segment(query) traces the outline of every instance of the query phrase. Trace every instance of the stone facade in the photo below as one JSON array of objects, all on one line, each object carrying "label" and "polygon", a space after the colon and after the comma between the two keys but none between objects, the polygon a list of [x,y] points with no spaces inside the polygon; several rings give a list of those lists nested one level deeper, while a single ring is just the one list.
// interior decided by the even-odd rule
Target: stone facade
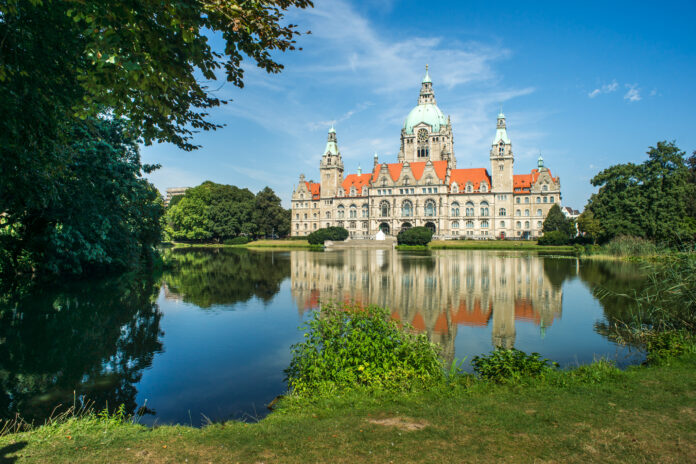
[{"label": "stone facade", "polygon": [[537,168],[526,174],[513,174],[514,155],[506,127],[506,118],[502,112],[498,115],[495,134],[489,155],[490,168],[457,169],[451,122],[437,107],[429,75],[426,69],[417,105],[408,115],[401,131],[399,155],[396,163],[380,163],[375,154],[372,173],[345,174],[335,130],[331,127],[320,165],[320,182],[307,181],[303,173],[292,195],[292,236],[304,236],[320,228],[339,226],[346,228],[354,238],[373,237],[379,229],[393,236],[405,227],[424,226],[431,228],[438,239],[470,238],[475,239],[510,238],[527,239],[540,237],[543,222],[552,205],[561,203],[560,179],[552,175],[540,155]]}]

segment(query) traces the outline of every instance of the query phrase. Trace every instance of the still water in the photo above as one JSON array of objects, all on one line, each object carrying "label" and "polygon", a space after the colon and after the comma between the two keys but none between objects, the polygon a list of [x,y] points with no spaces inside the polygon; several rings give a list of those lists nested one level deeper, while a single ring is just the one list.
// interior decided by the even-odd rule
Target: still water
[{"label": "still water", "polygon": [[394,318],[407,322],[440,345],[445,362],[486,353],[499,346],[537,352],[568,367],[606,356],[622,366],[643,360],[640,351],[617,345],[604,335],[606,321],[624,318],[628,302],[617,294],[636,291],[645,281],[644,271],[634,264],[619,262],[585,262],[572,258],[510,252],[446,250],[420,253],[367,249],[314,252],[302,250],[288,252],[217,249],[171,251],[173,265],[163,275],[144,280],[126,276],[101,282],[35,291],[16,290],[0,296],[0,417],[7,418],[19,413],[29,421],[41,422],[59,405],[71,405],[87,398],[100,408],[124,404],[129,412],[140,411],[142,424],[177,423],[198,426],[208,420],[251,419],[266,415],[266,404],[285,390],[284,371],[290,361],[290,346],[302,339],[299,327],[323,301],[372,303],[389,308]]}]

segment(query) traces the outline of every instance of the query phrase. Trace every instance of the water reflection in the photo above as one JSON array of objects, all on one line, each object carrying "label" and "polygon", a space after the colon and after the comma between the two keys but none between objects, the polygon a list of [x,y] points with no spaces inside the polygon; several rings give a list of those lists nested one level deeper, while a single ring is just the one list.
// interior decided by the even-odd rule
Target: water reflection
[{"label": "water reflection", "polygon": [[86,397],[99,408],[124,404],[130,414],[136,410],[137,383],[141,380],[143,370],[151,364],[155,353],[162,349],[160,323],[161,314],[155,300],[159,286],[151,279],[140,280],[127,275],[117,279],[71,285],[57,289],[43,288],[39,291],[15,290],[4,294],[0,302],[0,417],[11,417],[18,411],[26,421],[41,421],[50,415],[53,410],[59,411]]}]

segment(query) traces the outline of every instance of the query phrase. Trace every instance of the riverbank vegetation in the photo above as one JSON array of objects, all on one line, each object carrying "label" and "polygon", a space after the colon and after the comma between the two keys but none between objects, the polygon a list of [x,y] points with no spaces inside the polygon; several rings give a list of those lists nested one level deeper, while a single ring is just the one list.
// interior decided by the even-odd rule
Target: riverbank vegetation
[{"label": "riverbank vegetation", "polygon": [[325,241],[345,241],[349,236],[348,230],[342,227],[328,227],[326,228],[322,228],[312,232],[305,238],[310,245],[323,245]]}]

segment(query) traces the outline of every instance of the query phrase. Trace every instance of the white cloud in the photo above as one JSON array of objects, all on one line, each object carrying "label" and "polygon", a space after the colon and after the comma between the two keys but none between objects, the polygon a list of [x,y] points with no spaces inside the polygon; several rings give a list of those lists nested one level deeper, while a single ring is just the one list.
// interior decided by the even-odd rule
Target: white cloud
[{"label": "white cloud", "polygon": [[639,89],[637,84],[626,84],[626,88],[628,88],[628,92],[624,95],[624,99],[629,101],[630,102],[636,102],[641,100],[642,98],[640,95],[640,89]]},{"label": "white cloud", "polygon": [[611,93],[617,90],[619,86],[615,79],[609,84],[605,84],[600,87],[595,89],[587,94],[590,98],[594,98],[601,94],[606,94]]}]

